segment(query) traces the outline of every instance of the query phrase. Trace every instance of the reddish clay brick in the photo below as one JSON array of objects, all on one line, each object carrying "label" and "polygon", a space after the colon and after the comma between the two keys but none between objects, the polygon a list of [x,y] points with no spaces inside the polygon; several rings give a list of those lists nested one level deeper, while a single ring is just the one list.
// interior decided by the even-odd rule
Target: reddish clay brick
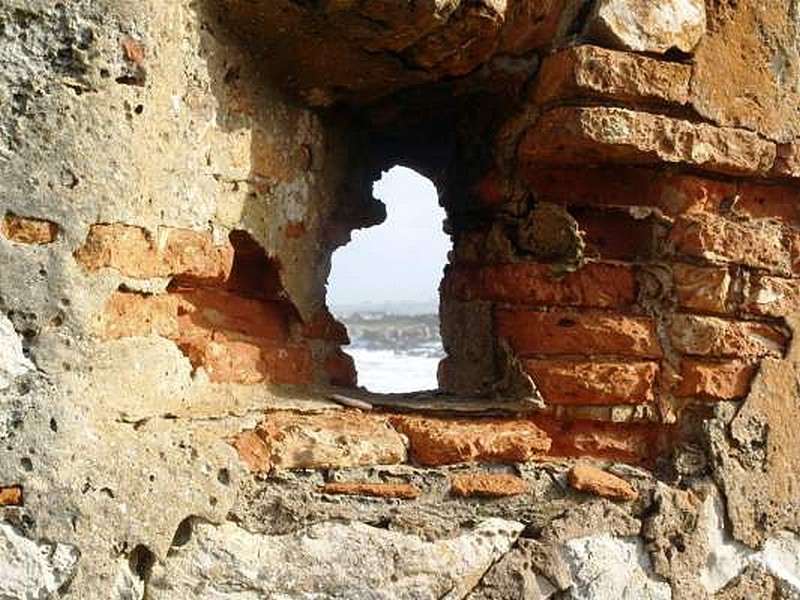
[{"label": "reddish clay brick", "polygon": [[10,241],[25,244],[39,245],[51,243],[56,239],[59,229],[58,225],[48,220],[26,217],[17,216],[12,214],[6,214],[2,222],[0,222],[0,233]]},{"label": "reddish clay brick", "polygon": [[785,316],[794,312],[800,311],[800,279],[791,279],[760,275],[752,277],[747,296],[743,309],[747,312],[778,317]]},{"label": "reddish clay brick", "polygon": [[408,415],[392,415],[390,419],[395,428],[408,437],[410,453],[419,464],[433,466],[471,462],[494,462],[503,463],[526,462],[540,458],[550,448],[550,440],[544,432],[529,420],[510,418],[445,418]]},{"label": "reddish clay brick", "polygon": [[631,53],[612,50],[589,45],[583,45],[566,49],[546,57],[539,71],[535,97],[536,104],[544,104],[556,100],[583,99],[587,97],[631,102],[663,104],[683,104],[687,103],[691,66],[658,60]]},{"label": "reddish clay brick", "polygon": [[573,207],[569,211],[579,224],[586,244],[586,252],[588,256],[595,256],[605,260],[621,260],[628,261],[651,258],[655,244],[653,224],[651,218],[636,219],[628,211],[616,209],[600,209],[593,207]]},{"label": "reddish clay brick", "polygon": [[577,167],[555,167],[533,168],[526,171],[524,177],[541,201],[570,205],[605,205],[655,207],[670,216],[693,212],[716,212],[721,204],[735,197],[736,185],[694,175],[670,174],[645,168],[619,166]]},{"label": "reddish clay brick", "polygon": [[744,398],[749,391],[750,384],[757,371],[758,367],[753,363],[737,360],[719,361],[715,362],[685,359],[681,363],[681,382],[673,392],[676,397],[694,397],[706,400],[734,400]]},{"label": "reddish clay brick", "polygon": [[311,352],[307,347],[276,345],[268,341],[255,338],[248,340],[229,339],[223,334],[215,333],[212,340],[199,340],[184,341],[181,337],[177,341],[178,345],[187,355],[195,368],[204,367],[211,381],[217,383],[231,383],[252,384],[264,382],[282,385],[307,385],[313,383],[313,362]]},{"label": "reddish clay brick", "polygon": [[235,332],[251,338],[263,338],[275,341],[286,341],[289,336],[289,317],[286,303],[278,301],[264,301],[245,297],[222,289],[206,288],[178,288],[172,292],[180,299],[179,326],[182,331],[197,327],[211,331]]},{"label": "reddish clay brick", "polygon": [[528,484],[524,479],[512,474],[502,474],[470,472],[454,474],[450,479],[452,495],[463,497],[479,497],[494,498],[514,496],[528,493]]},{"label": "reddish clay brick", "polygon": [[780,225],[766,220],[750,221],[740,221],[708,214],[698,214],[677,219],[670,235],[670,241],[679,255],[697,257],[712,261],[722,261],[731,262],[781,273],[790,273],[792,269],[792,255],[791,248],[786,238],[786,232]]},{"label": "reddish clay brick", "polygon": [[681,307],[702,312],[723,313],[727,311],[731,280],[730,274],[727,268],[721,267],[701,267],[680,263],[672,265],[674,290],[678,302]]},{"label": "reddish clay brick", "polygon": [[763,218],[776,219],[787,225],[800,226],[800,190],[796,187],[773,185],[764,185],[743,181],[739,185],[736,201],[732,208],[737,214],[745,214],[754,218]]},{"label": "reddish clay brick", "polygon": [[354,410],[337,410],[316,414],[303,414],[286,411],[269,412],[254,431],[243,432],[231,441],[251,470],[257,472],[264,472],[272,470],[310,468],[338,468],[403,463],[406,459],[406,450],[404,440],[388,423],[383,417]]},{"label": "reddish clay brick", "polygon": [[327,483],[320,487],[319,491],[324,494],[337,495],[349,495],[375,497],[395,498],[412,500],[417,498],[420,494],[419,489],[410,484],[379,483],[361,482],[336,482],[332,483]]},{"label": "reddish clay brick", "polygon": [[8,486],[0,486],[0,507],[5,506],[19,506],[23,504],[23,489],[21,485],[12,485]]},{"label": "reddish clay brick", "polygon": [[530,374],[543,397],[548,404],[559,405],[585,404],[589,405],[600,404],[616,405],[652,402],[654,398],[653,388],[659,369],[657,363],[641,361],[622,362],[618,361],[569,361],[547,360],[525,360],[523,364],[526,371]]},{"label": "reddish clay brick", "polygon": [[93,271],[103,268],[112,268],[129,277],[145,278],[179,276],[204,281],[224,281],[230,273],[233,261],[233,247],[228,243],[218,246],[214,244],[210,233],[181,229],[161,227],[153,236],[140,227],[117,223],[113,224],[99,224],[91,226],[85,244],[75,252],[76,259],[86,270]]},{"label": "reddish clay brick", "polygon": [[522,305],[575,306],[605,308],[628,306],[634,302],[636,289],[633,271],[629,267],[599,263],[590,263],[573,272],[558,277],[553,273],[552,266],[534,263],[514,263],[477,268],[455,267],[447,270],[442,286],[444,296],[465,301],[483,300]]},{"label": "reddish clay brick", "polygon": [[110,297],[100,318],[101,326],[101,336],[107,339],[117,339],[125,337],[142,337],[154,335],[177,339],[178,333],[178,313],[180,302],[179,298],[170,294],[149,295],[121,292],[115,292]]},{"label": "reddish clay brick", "polygon": [[472,187],[471,191],[472,195],[480,199],[485,206],[489,207],[497,207],[503,204],[507,198],[507,193],[504,179],[500,172],[496,170],[492,170],[485,175]]},{"label": "reddish clay brick", "polygon": [[571,468],[568,474],[568,479],[571,486],[577,490],[616,500],[629,501],[635,500],[638,496],[638,491],[629,483],[623,479],[596,467],[584,464],[577,464]]},{"label": "reddish clay brick", "polygon": [[508,340],[516,353],[522,356],[541,355],[587,354],[616,355],[649,358],[660,358],[661,352],[653,323],[649,318],[618,315],[591,311],[577,312],[555,311],[551,312],[517,311],[498,309],[495,314],[497,335]]},{"label": "reddish clay brick", "polygon": [[731,174],[766,174],[771,169],[776,153],[775,144],[761,138],[754,132],[732,127],[718,127],[657,114],[606,106],[558,106],[543,113],[522,137],[517,149],[517,153],[521,169],[544,164],[576,164],[599,163],[648,164],[678,163],[705,170]]},{"label": "reddish clay brick", "polygon": [[352,357],[338,348],[329,353],[324,362],[324,367],[329,383],[336,386],[349,387],[355,387],[357,383],[357,374],[354,361]]},{"label": "reddish clay brick", "polygon": [[657,458],[664,455],[667,449],[671,431],[668,426],[652,424],[635,424],[580,420],[572,421],[559,420],[544,416],[535,418],[535,422],[552,437],[552,446],[549,454],[553,456],[595,458],[635,464],[652,465]]},{"label": "reddish clay brick", "polygon": [[768,325],[756,322],[729,320],[715,317],[680,314],[672,316],[669,326],[669,333],[674,350],[683,354],[701,356],[732,357],[751,357],[770,356],[781,357],[788,338],[780,331]]}]

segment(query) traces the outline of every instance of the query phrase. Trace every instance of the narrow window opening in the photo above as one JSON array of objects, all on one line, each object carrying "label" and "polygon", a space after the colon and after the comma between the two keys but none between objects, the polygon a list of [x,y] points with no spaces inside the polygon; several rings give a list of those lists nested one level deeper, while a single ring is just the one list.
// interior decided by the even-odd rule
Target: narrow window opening
[{"label": "narrow window opening", "polygon": [[372,392],[395,393],[434,389],[438,387],[436,374],[439,361],[444,356],[439,328],[439,304],[438,289],[451,245],[450,239],[443,231],[444,211],[439,204],[436,189],[430,180],[408,168],[395,166],[373,185],[373,195],[387,205],[387,219],[381,226],[353,232],[352,241],[334,253],[328,289],[328,303],[335,316],[346,325],[351,339],[347,352],[353,356],[358,374],[358,384]]}]

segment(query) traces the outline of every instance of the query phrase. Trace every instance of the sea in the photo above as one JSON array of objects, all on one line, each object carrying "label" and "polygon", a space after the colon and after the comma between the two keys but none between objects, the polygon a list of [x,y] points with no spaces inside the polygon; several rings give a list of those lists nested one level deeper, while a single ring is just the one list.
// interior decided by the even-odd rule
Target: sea
[{"label": "sea", "polygon": [[339,318],[347,327],[351,342],[344,350],[354,358],[358,375],[358,385],[377,393],[397,393],[437,389],[437,370],[439,362],[444,356],[439,330],[438,314],[400,315],[381,312],[358,312]]}]

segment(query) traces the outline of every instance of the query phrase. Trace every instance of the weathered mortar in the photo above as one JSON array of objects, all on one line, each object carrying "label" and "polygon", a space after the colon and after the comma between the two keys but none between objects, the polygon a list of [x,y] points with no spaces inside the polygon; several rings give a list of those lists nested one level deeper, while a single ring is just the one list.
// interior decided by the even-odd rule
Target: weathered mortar
[{"label": "weathered mortar", "polygon": [[[0,595],[81,598],[297,597],[400,598],[763,598],[800,593],[797,488],[798,447],[791,428],[797,409],[796,331],[799,197],[793,86],[797,17],[780,3],[667,1],[656,12],[647,0],[426,2],[156,2],[11,0],[0,8],[0,181],[0,572]],[[325,310],[325,282],[333,249],[348,241],[351,229],[380,222],[383,209],[368,193],[375,175],[395,162],[410,164],[435,179],[455,246],[442,287],[442,329],[448,356],[440,370],[443,395],[390,399],[347,390],[349,409],[329,401],[330,384],[352,385],[352,364],[340,349],[348,336]],[[719,57],[742,48],[729,75]],[[746,95],[728,98],[729,76]]]}]

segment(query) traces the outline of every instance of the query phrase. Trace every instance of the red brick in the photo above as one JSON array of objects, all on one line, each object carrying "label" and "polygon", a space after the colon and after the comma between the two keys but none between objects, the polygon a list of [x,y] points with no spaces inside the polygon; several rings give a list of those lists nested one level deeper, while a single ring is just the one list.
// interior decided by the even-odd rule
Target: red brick
[{"label": "red brick", "polygon": [[504,178],[500,172],[496,170],[492,170],[482,177],[472,188],[471,193],[478,198],[488,207],[497,207],[503,204],[507,199],[507,192]]},{"label": "red brick", "polygon": [[5,506],[21,506],[23,503],[23,489],[21,485],[12,485],[8,486],[0,486],[0,507]]},{"label": "red brick", "polygon": [[743,309],[750,313],[780,317],[785,316],[791,313],[800,311],[800,279],[790,279],[761,275],[752,277]]},{"label": "red brick", "polygon": [[635,464],[653,465],[656,459],[666,454],[671,433],[670,428],[664,425],[644,424],[611,423],[598,421],[566,421],[543,416],[535,418],[535,422],[552,437],[552,446],[549,454],[553,456],[595,458]]},{"label": "red brick", "polygon": [[210,233],[165,227],[160,227],[156,234],[151,235],[143,228],[119,223],[111,224],[99,224],[91,226],[85,244],[75,252],[76,259],[86,270],[93,271],[103,268],[112,268],[129,277],[140,278],[168,277],[177,275],[203,281],[224,281],[230,273],[233,261],[233,248],[228,242],[218,246],[214,244]]},{"label": "red brick", "polygon": [[758,369],[756,364],[739,360],[731,360],[714,362],[685,359],[681,363],[681,382],[673,392],[676,397],[694,397],[706,400],[737,400],[745,397],[749,390],[750,384]]},{"label": "red brick", "polygon": [[770,326],[759,322],[728,320],[716,317],[680,314],[672,316],[669,326],[669,334],[674,349],[683,354],[701,356],[736,357],[782,356],[787,340],[786,334]]},{"label": "red brick", "polygon": [[260,339],[243,340],[229,339],[222,334],[215,334],[210,341],[200,341],[194,340],[187,342],[179,338],[177,342],[182,351],[186,353],[195,368],[203,367],[208,374],[210,381],[217,383],[229,383],[252,384],[264,382],[281,385],[308,385],[313,383],[313,363],[310,349],[303,346],[291,346],[275,345]]},{"label": "red brick", "polygon": [[699,123],[663,115],[607,106],[558,106],[543,113],[523,136],[518,147],[520,169],[548,164],[616,163],[645,165],[675,163],[727,174],[765,174],[771,169],[776,153],[775,144],[759,137],[755,132],[731,127],[718,127],[705,123]]},{"label": "red brick", "polygon": [[769,270],[780,273],[790,273],[792,269],[792,252],[786,237],[786,232],[780,225],[766,220],[750,221],[740,221],[708,214],[698,214],[690,217],[681,217],[675,223],[670,235],[670,241],[679,255],[701,258],[711,261],[725,261]]},{"label": "red brick", "polygon": [[16,243],[37,245],[47,244],[52,242],[56,239],[59,229],[58,225],[51,221],[42,219],[18,216],[11,214],[6,214],[2,222],[0,222],[0,233],[9,240]]},{"label": "red brick", "polygon": [[384,417],[353,410],[337,410],[315,414],[303,414],[286,411],[269,412],[255,430],[241,433],[231,441],[245,463],[255,472],[266,472],[272,470],[312,468],[339,468],[403,463],[406,459],[406,450],[403,438],[388,423]]},{"label": "red brick", "polygon": [[460,473],[452,475],[450,479],[451,485],[451,493],[456,496],[463,497],[475,497],[496,498],[514,496],[528,493],[528,484],[524,479],[512,474],[503,474],[471,472],[467,473]]},{"label": "red brick", "polygon": [[618,166],[592,166],[569,167],[554,166],[533,168],[523,174],[538,199],[547,202],[570,205],[604,205],[654,207],[671,216],[692,212],[716,212],[721,204],[736,195],[736,185],[693,175],[671,174],[645,168]]},{"label": "red brick", "polygon": [[616,355],[649,358],[660,358],[661,352],[652,320],[642,317],[625,316],[591,311],[579,312],[556,311],[552,312],[517,311],[500,309],[496,311],[497,336],[508,340],[516,353],[522,356],[575,354],[580,355]]},{"label": "red brick", "polygon": [[339,495],[349,495],[407,499],[416,499],[420,494],[419,489],[410,484],[381,483],[361,482],[333,482],[322,485],[319,489],[322,494]]},{"label": "red brick", "polygon": [[631,501],[638,497],[638,492],[632,485],[623,479],[598,468],[583,464],[579,464],[572,467],[568,474],[568,479],[571,486],[577,490],[616,500]]},{"label": "red brick", "polygon": [[632,53],[616,51],[589,45],[583,45],[566,49],[546,57],[540,69],[534,98],[539,105],[558,100],[583,99],[587,97],[631,102],[665,104],[683,104],[687,103],[691,66],[678,63],[662,61]]},{"label": "red brick", "polygon": [[702,312],[723,313],[728,310],[728,306],[731,278],[728,269],[723,267],[701,267],[680,263],[672,265],[674,291],[679,304],[683,308]]},{"label": "red brick", "polygon": [[787,225],[800,226],[800,188],[787,186],[773,185],[764,185],[743,181],[738,185],[738,196],[732,209],[737,213],[744,214],[754,218],[762,218],[777,219]]},{"label": "red brick", "polygon": [[552,266],[535,263],[513,263],[476,268],[452,267],[447,269],[442,286],[444,297],[467,301],[476,300],[488,300],[505,303],[525,305],[578,306],[604,308],[628,306],[634,302],[636,291],[634,275],[630,267],[599,263],[589,263],[573,272],[558,276],[554,274]]},{"label": "red brick", "polygon": [[420,465],[433,466],[471,462],[492,462],[505,463],[526,462],[541,458],[550,446],[550,440],[544,432],[529,420],[512,418],[452,418],[405,415],[394,415],[389,418],[393,425],[409,439],[409,453]]},{"label": "red brick", "polygon": [[178,334],[178,323],[177,319],[180,301],[178,297],[170,294],[149,295],[123,292],[115,292],[110,297],[100,318],[101,328],[100,335],[106,339],[117,339],[125,337],[143,337],[153,335],[171,338],[176,338]]},{"label": "red brick", "polygon": [[640,361],[625,362],[615,361],[568,361],[546,360],[525,360],[523,364],[525,369],[531,376],[545,401],[550,405],[597,404],[613,405],[652,402],[654,398],[653,388],[659,369],[657,363]]},{"label": "red brick", "polygon": [[179,326],[182,331],[197,327],[213,331],[235,332],[251,338],[263,338],[275,341],[286,341],[289,336],[289,317],[287,303],[276,301],[264,301],[245,297],[222,289],[206,288],[178,288],[172,292],[180,299]]}]

